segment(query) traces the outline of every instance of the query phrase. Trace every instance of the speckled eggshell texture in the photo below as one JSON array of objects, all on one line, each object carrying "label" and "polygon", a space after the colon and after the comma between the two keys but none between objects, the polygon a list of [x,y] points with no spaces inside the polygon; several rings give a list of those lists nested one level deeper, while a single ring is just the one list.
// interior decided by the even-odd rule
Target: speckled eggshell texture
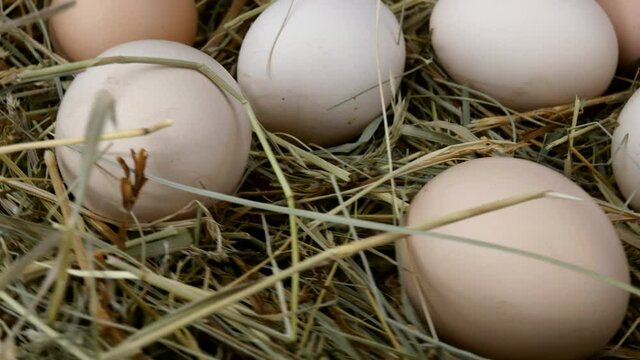
[{"label": "speckled eggshell texture", "polygon": [[[392,100],[392,91],[398,88],[405,65],[405,44],[398,20],[384,4],[380,4],[379,24],[376,20],[377,0],[371,0],[278,0],[267,9],[255,20],[243,41],[238,60],[238,82],[253,106],[260,122],[269,130],[289,134],[306,143],[329,146],[349,141],[361,133],[368,124],[379,116]],[[382,82],[383,101],[378,85],[378,69]]]},{"label": "speckled eggshell texture", "polygon": [[[620,326],[626,312],[629,296],[627,292],[579,273],[531,258],[428,236],[411,236],[400,244],[406,270],[403,274],[411,301],[418,309],[422,309],[418,290],[422,288],[427,307],[439,336],[444,341],[486,357],[502,360],[583,359],[602,349]],[[484,158],[468,161],[445,170],[424,186],[412,201],[407,218],[407,225],[415,226],[451,213],[521,194],[549,190],[584,199],[580,201],[552,198],[538,199],[433,229],[437,233],[482,241],[535,253],[590,269],[625,283],[629,283],[629,269],[621,243],[609,219],[587,193],[561,174],[534,162],[509,158]]]},{"label": "speckled eggshell texture", "polygon": [[[99,214],[117,221],[127,216],[121,204],[119,179],[124,175],[122,169],[113,162],[119,155],[133,168],[129,149],[146,149],[149,155],[146,173],[194,187],[226,193],[233,192],[241,179],[247,163],[251,139],[251,130],[247,115],[240,103],[215,85],[198,71],[168,66],[143,64],[115,64],[91,68],[77,76],[68,89],[59,108],[55,130],[56,138],[76,137],[84,134],[97,93],[105,89],[115,100],[116,125],[110,122],[106,125],[105,132],[148,127],[167,119],[176,121],[171,127],[145,136],[101,143],[100,149],[107,151],[92,172],[84,205]],[[119,45],[103,53],[102,57],[121,55],[165,58],[189,61],[204,64],[238,91],[235,81],[220,64],[202,52],[180,43],[158,40],[144,40]],[[133,210],[139,220],[151,221],[176,212],[194,200],[199,200],[205,205],[214,204],[211,200],[149,181],[145,185]],[[65,181],[74,192],[73,185],[79,176],[81,155],[71,147],[59,147],[57,151],[58,161]],[[194,211],[182,213],[182,217],[193,215]]]}]

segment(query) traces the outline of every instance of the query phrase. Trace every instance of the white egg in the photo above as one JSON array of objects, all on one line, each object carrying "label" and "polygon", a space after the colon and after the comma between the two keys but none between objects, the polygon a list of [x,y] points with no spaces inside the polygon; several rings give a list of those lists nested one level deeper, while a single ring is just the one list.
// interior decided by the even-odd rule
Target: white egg
[{"label": "white egg", "polygon": [[630,198],[630,204],[635,210],[640,210],[640,124],[638,120],[640,117],[640,92],[636,91],[624,107],[618,118],[618,122],[619,126],[614,130],[612,145],[612,166],[615,179],[619,189],[624,196],[628,199]]},{"label": "white egg", "polygon": [[[393,90],[397,89],[405,62],[405,44],[399,24],[393,13],[384,5],[375,0],[279,0],[264,11],[252,25],[243,42],[238,59],[238,82],[253,106],[260,121],[267,129],[292,135],[305,142],[324,146],[342,143],[355,137],[373,120],[379,116],[391,100]],[[382,78],[383,101],[378,86],[378,69]],[[379,3],[379,22],[376,17]]]},{"label": "white egg", "polygon": [[[115,100],[116,124],[108,123],[105,132],[148,127],[169,118],[175,121],[172,127],[141,137],[103,142],[100,147],[105,152],[93,169],[83,205],[99,214],[119,221],[127,216],[122,204],[120,185],[123,170],[112,162],[120,155],[133,168],[129,149],[138,151],[143,147],[149,154],[146,173],[194,187],[228,193],[234,191],[244,173],[250,148],[251,132],[248,118],[241,104],[214,84],[198,71],[174,67],[144,64],[115,64],[91,68],[77,76],[68,89],[58,111],[55,132],[57,138],[83,136],[97,93],[106,90]],[[239,89],[235,81],[220,64],[202,52],[181,43],[158,40],[144,40],[117,45],[99,56],[141,56],[182,60],[203,64],[232,86]],[[209,206],[213,200],[170,188],[149,180],[144,186],[133,210],[138,219],[149,221],[172,214],[197,199]],[[78,178],[82,161],[81,153],[71,147],[57,148],[58,162],[65,181],[75,191],[73,185]],[[192,215],[192,210],[181,216]]]},{"label": "white egg", "polygon": [[575,0],[439,0],[434,7],[430,21],[432,43],[438,61],[454,80],[489,95],[508,107],[521,111],[573,102],[576,96],[588,98],[600,95],[606,90],[615,73],[618,57],[618,48],[615,31],[605,12],[595,1]]}]

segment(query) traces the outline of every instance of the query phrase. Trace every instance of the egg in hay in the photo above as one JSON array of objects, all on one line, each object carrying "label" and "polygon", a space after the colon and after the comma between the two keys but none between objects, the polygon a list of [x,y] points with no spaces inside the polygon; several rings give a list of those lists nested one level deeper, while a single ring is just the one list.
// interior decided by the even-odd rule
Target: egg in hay
[{"label": "egg in hay", "polygon": [[[123,208],[120,187],[123,171],[115,162],[117,157],[122,157],[133,170],[130,151],[144,149],[148,152],[146,173],[188,186],[225,193],[233,192],[241,179],[247,163],[251,139],[250,123],[242,105],[198,71],[170,66],[146,64],[114,64],[91,68],[76,76],[65,94],[58,110],[55,132],[56,138],[83,137],[97,93],[107,91],[115,101],[116,124],[107,123],[105,132],[148,127],[170,118],[175,122],[170,128],[140,137],[101,142],[102,157],[93,168],[83,205],[100,215],[118,220],[128,215]],[[144,40],[118,45],[99,56],[140,56],[181,60],[203,64],[236,90],[238,86],[228,72],[217,62],[202,52],[180,43],[160,40]],[[133,211],[138,219],[150,221],[172,214],[198,199],[205,205],[213,205],[212,200],[168,187],[149,180],[143,187]],[[81,148],[58,147],[57,156],[62,175],[72,192],[79,175],[82,159]],[[195,212],[182,213],[187,217]]]},{"label": "egg in hay", "polygon": [[[76,0],[73,6],[52,16],[49,22],[49,30],[54,49],[72,61],[84,60],[95,57],[104,51],[116,45],[137,40],[153,39],[174,41],[192,45],[197,33],[198,17],[195,0]],[[68,0],[53,0],[51,6],[63,5]]]},{"label": "egg in hay", "polygon": [[617,36],[619,48],[619,67],[624,69],[635,64],[636,66],[640,57],[640,22],[637,20],[640,19],[640,3],[636,0],[597,0],[598,4],[605,10],[611,21],[615,29]]},{"label": "egg in hay", "polygon": [[606,90],[615,73],[618,59],[618,49],[615,31],[605,12],[595,1],[573,0],[439,0],[434,7],[430,19],[431,42],[438,62],[454,80],[486,94],[506,106],[518,111],[524,111],[574,102],[576,96],[588,98],[600,95]]},{"label": "egg in hay", "polygon": [[612,168],[616,183],[620,191],[634,209],[640,210],[640,122],[637,121],[640,117],[640,92],[636,91],[629,99],[618,116],[618,127],[614,130],[611,148],[612,152]]},{"label": "egg in hay", "polygon": [[[403,274],[410,299],[417,309],[422,309],[421,292],[438,335],[443,341],[492,359],[583,359],[604,348],[621,324],[626,312],[629,296],[626,291],[578,272],[532,258],[430,236],[409,236],[400,246],[405,270]],[[427,183],[411,202],[406,224],[414,227],[445,215],[525,193],[552,191],[583,199],[579,201],[556,198],[541,198],[432,229],[434,233],[476,240],[538,254],[598,272],[624,283],[629,283],[629,269],[621,243],[609,219],[585,191],[561,174],[534,162],[509,158],[485,158],[468,161],[445,170]]]},{"label": "egg in hay", "polygon": [[[253,23],[243,41],[238,60],[238,82],[252,105],[260,122],[270,131],[289,134],[306,143],[327,146],[343,143],[355,137],[389,105],[401,79],[405,62],[405,43],[398,20],[385,5],[374,0],[300,0],[296,1],[278,0],[268,7]],[[378,3],[380,7],[379,22],[376,16]]]}]

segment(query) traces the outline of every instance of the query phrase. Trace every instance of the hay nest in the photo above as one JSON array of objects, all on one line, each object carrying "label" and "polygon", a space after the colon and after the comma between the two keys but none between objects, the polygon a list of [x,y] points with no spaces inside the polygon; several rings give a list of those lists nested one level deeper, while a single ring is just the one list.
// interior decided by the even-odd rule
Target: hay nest
[{"label": "hay nest", "polygon": [[[408,52],[407,73],[386,124],[379,121],[368,128],[358,142],[333,149],[301,148],[267,133],[268,147],[254,139],[248,173],[239,192],[210,210],[200,209],[196,219],[145,224],[129,224],[126,232],[117,233],[120,224],[110,224],[83,210],[75,223],[70,199],[66,197],[48,143],[32,143],[50,139],[62,88],[71,76],[54,72],[35,80],[25,80],[35,69],[48,69],[62,62],[46,41],[44,21],[37,11],[48,6],[48,0],[3,0],[0,27],[0,259],[0,336],[4,358],[39,359],[185,358],[204,359],[258,358],[267,359],[357,358],[366,359],[479,358],[436,340],[409,305],[400,284],[393,240],[409,200],[430,178],[463,159],[501,154],[532,160],[564,172],[596,199],[619,231],[626,248],[635,282],[640,264],[638,214],[628,210],[613,183],[609,161],[610,135],[622,106],[633,90],[633,79],[618,77],[605,96],[523,114],[508,112],[474,92],[453,82],[434,60],[428,37],[428,19],[435,0],[395,0],[387,2],[395,13],[402,14]],[[200,0],[200,31],[197,43],[234,74],[240,39],[266,0]],[[636,329],[640,308],[633,298],[623,325],[603,356],[640,358],[640,334]],[[280,180],[270,161],[276,159],[283,176]],[[115,247],[125,234],[124,250]]]}]

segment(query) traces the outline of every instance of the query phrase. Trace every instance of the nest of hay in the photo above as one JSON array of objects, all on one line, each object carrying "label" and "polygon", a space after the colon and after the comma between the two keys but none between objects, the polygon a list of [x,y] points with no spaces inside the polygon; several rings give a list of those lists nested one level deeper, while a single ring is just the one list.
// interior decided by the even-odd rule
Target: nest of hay
[{"label": "nest of hay", "polygon": [[[508,112],[468,89],[454,83],[434,60],[428,37],[428,20],[435,0],[386,0],[396,14],[402,14],[408,53],[406,74],[385,126],[380,120],[368,128],[358,142],[332,149],[302,148],[267,133],[268,148],[254,139],[248,171],[240,191],[211,209],[201,209],[195,219],[144,224],[129,223],[125,231],[87,212],[80,212],[78,220],[72,223],[73,209],[56,172],[49,145],[19,148],[21,144],[50,140],[61,93],[71,76],[53,73],[36,81],[25,81],[24,74],[61,64],[44,35],[46,22],[38,11],[48,6],[48,0],[2,0],[0,30],[0,214],[0,353],[7,358],[34,359],[96,358],[275,359],[349,358],[368,359],[479,358],[436,340],[408,304],[399,280],[393,236],[371,237],[397,230],[410,199],[433,176],[464,159],[500,154],[533,160],[564,172],[597,200],[619,231],[626,248],[635,284],[640,266],[638,214],[627,209],[614,184],[609,161],[610,136],[621,108],[634,89],[634,79],[618,77],[605,96],[523,114]],[[266,0],[200,0],[200,29],[197,44],[234,74],[240,39]],[[632,299],[623,325],[602,357],[640,358],[640,333],[636,330],[640,308],[637,299]],[[280,166],[281,179],[270,163],[274,158]]]}]

